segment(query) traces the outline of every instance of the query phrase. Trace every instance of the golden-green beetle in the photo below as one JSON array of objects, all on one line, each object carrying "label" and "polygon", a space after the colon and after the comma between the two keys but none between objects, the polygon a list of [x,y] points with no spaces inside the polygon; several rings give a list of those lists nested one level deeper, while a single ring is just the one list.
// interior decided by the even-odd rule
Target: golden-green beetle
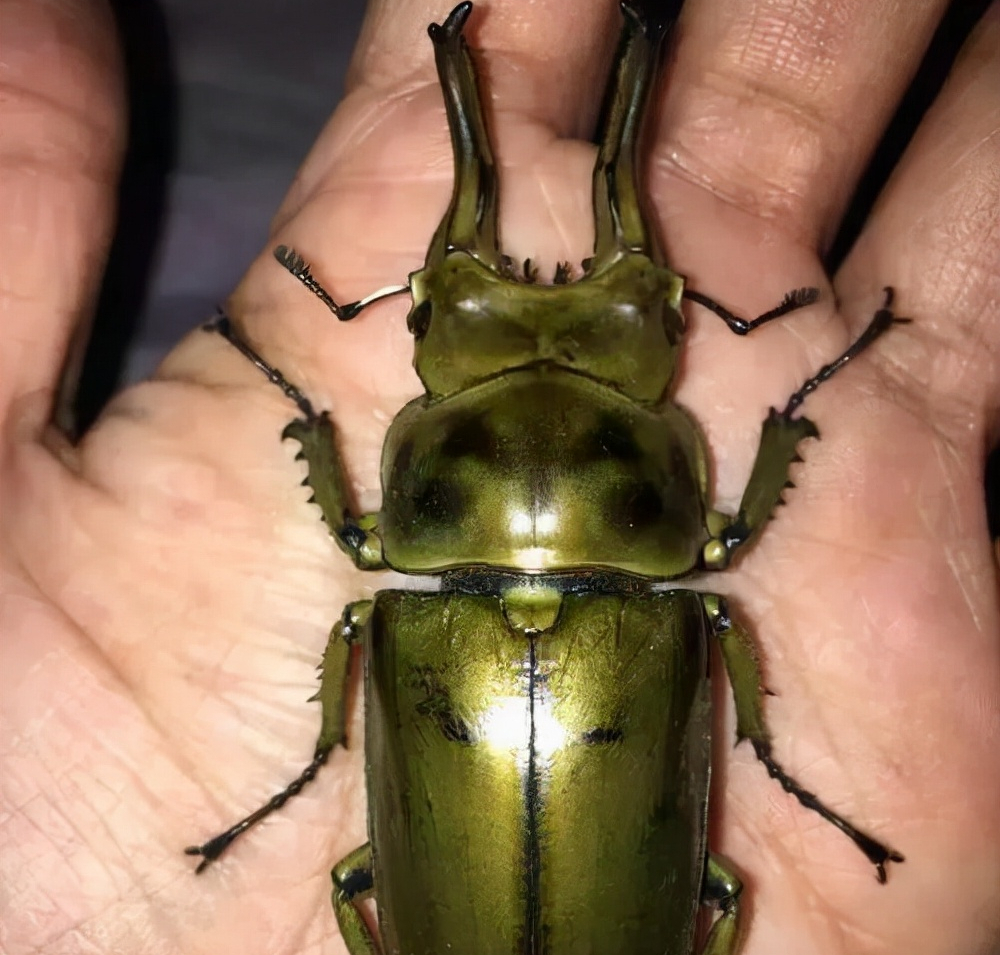
[{"label": "golden-green beetle", "polygon": [[[302,413],[283,433],[301,443],[316,501],[341,549],[362,569],[389,569],[421,577],[417,589],[383,591],[346,607],[324,654],[321,682],[322,726],[313,761],[292,784],[239,824],[188,853],[202,856],[199,872],[247,829],[301,790],[345,737],[344,700],[351,644],[363,644],[370,841],[335,865],[333,903],[346,946],[357,955],[693,955],[700,903],[718,908],[701,955],[734,955],[739,945],[741,881],[706,846],[712,712],[708,682],[710,641],[718,640],[735,696],[738,730],[780,785],[845,833],[885,878],[885,864],[902,856],[860,832],[787,775],[772,757],[754,648],[719,596],[665,585],[697,570],[720,570],[762,528],[780,498],[800,440],[818,435],[811,421],[793,414],[809,393],[894,324],[889,298],[856,342],[767,416],[751,476],[735,517],[709,508],[705,444],[693,420],[669,398],[683,334],[682,297],[708,307],[740,335],[816,300],[816,289],[799,289],[754,321],[741,320],[705,296],[685,290],[683,279],[666,267],[642,213],[636,174],[640,133],[660,44],[678,3],[627,0],[593,180],[596,245],[577,280],[561,266],[552,285],[537,284],[529,262],[519,271],[498,247],[496,175],[464,29],[473,4],[465,1],[430,29],[456,158],[453,196],[421,268],[402,286],[379,294],[410,293],[416,369],[427,393],[403,407],[389,429],[382,454],[382,509],[353,516],[330,421],[244,341],[225,316],[212,324],[294,400]],[[345,321],[354,318],[370,300],[338,306],[294,250],[278,247],[276,258]],[[369,931],[358,903],[375,895],[380,939]]]}]

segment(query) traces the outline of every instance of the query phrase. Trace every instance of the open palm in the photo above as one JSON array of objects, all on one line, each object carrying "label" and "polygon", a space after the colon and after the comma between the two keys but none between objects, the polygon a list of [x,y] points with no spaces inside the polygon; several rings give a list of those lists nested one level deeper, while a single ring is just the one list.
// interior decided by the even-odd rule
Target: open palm
[{"label": "open palm", "polygon": [[[815,8],[746,0],[699,0],[685,10],[651,137],[650,189],[671,264],[696,288],[752,316],[798,285],[820,285],[821,303],[741,340],[705,311],[693,308],[678,397],[702,422],[713,450],[719,506],[738,502],[763,415],[856,335],[892,284],[913,324],[897,328],[806,404],[825,440],[806,445],[787,506],[736,569],[703,585],[730,593],[763,647],[776,756],[833,807],[907,856],[882,888],[853,846],[771,783],[751,752],[720,743],[712,841],[746,878],[751,916],[745,955],[987,954],[1000,938],[1000,764],[997,760],[1000,627],[997,574],[986,533],[981,486],[984,451],[997,438],[1000,403],[1000,157],[998,153],[1000,17],[987,15],[832,287],[818,263],[859,174],[933,30],[942,2],[843,4],[839,20]],[[181,851],[259,805],[308,761],[318,725],[311,669],[343,604],[384,584],[352,570],[327,535],[281,429],[295,409],[220,337],[196,331],[176,348],[152,381],[122,393],[75,448],[47,426],[66,342],[92,297],[109,234],[121,117],[109,24],[96,3],[67,7],[3,0],[24,28],[5,42],[0,236],[2,572],[0,946],[5,952],[307,955],[344,952],[329,903],[329,868],[365,839],[360,705],[354,709],[351,741],[310,788],[198,879]],[[358,298],[417,269],[451,188],[450,147],[424,26],[449,11],[426,1],[375,0],[353,65],[352,90],[320,139],[275,221],[273,239],[297,247],[341,302]],[[486,81],[504,189],[504,244],[514,258],[578,261],[589,252],[591,135],[619,16],[610,0],[579,3],[489,0],[468,30]],[[227,308],[266,357],[335,417],[360,507],[378,508],[378,455],[387,422],[418,389],[401,299],[380,304],[342,326],[263,250]]]}]

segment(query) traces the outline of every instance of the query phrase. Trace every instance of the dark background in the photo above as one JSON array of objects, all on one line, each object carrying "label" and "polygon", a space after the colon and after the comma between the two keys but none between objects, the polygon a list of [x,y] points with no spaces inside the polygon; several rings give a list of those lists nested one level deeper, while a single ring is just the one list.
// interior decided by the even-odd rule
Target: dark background
[{"label": "dark background", "polygon": [[[112,0],[124,48],[130,99],[130,140],[120,192],[121,213],[76,401],[77,428],[84,431],[117,386],[149,375],[165,352],[184,333],[210,316],[266,241],[268,224],[303,157],[341,96],[345,71],[363,16],[364,0],[187,0]],[[879,190],[945,78],[960,45],[988,5],[988,0],[954,0],[934,39],[916,79],[874,157],[827,261],[831,271],[847,252]],[[1000,448],[992,453],[985,478],[991,533],[1000,537]]]}]

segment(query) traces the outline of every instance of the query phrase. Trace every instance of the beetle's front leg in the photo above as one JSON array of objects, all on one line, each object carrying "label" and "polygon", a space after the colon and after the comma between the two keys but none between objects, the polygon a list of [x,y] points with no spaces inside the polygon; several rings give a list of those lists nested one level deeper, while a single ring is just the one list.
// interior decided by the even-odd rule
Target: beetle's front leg
[{"label": "beetle's front leg", "polygon": [[716,905],[720,911],[719,916],[712,926],[700,955],[736,955],[739,946],[741,925],[739,897],[742,891],[742,884],[739,878],[731,872],[723,859],[713,854],[709,854],[706,863],[701,903]]},{"label": "beetle's front leg", "polygon": [[856,357],[894,324],[908,322],[909,319],[897,318],[891,310],[892,290],[886,288],[886,300],[861,335],[834,361],[824,366],[791,395],[782,411],[771,408],[763,426],[760,442],[750,477],[735,518],[715,513],[710,520],[709,530],[713,535],[702,551],[702,564],[708,570],[723,570],[728,566],[734,552],[753,538],[762,528],[778,504],[782,503],[782,491],[790,486],[789,469],[792,463],[801,460],[797,452],[797,445],[806,438],[820,436],[816,426],[806,417],[792,417],[807,396],[852,359]]},{"label": "beetle's front leg", "polygon": [[352,852],[336,865],[332,873],[333,885],[333,906],[341,934],[350,955],[379,955],[380,949],[363,918],[357,904],[373,896],[374,889],[372,852],[370,842]]},{"label": "beetle's front leg", "polygon": [[233,841],[253,826],[281,807],[314,779],[336,745],[346,745],[346,693],[350,675],[351,646],[358,641],[371,614],[371,602],[366,600],[349,604],[332,630],[321,663],[320,689],[311,699],[320,701],[322,706],[321,727],[311,762],[289,785],[275,795],[264,805],[228,829],[201,845],[187,847],[184,853],[202,857],[196,871],[200,873],[210,864],[221,856]]},{"label": "beetle's front leg", "polygon": [[294,420],[282,431],[282,437],[295,439],[302,447],[296,459],[305,460],[308,466],[308,475],[303,482],[313,490],[312,500],[319,505],[325,522],[338,545],[361,570],[375,570],[385,568],[375,515],[354,516],[349,512],[347,483],[337,450],[334,427],[327,412],[317,413],[304,393],[285,378],[281,371],[271,365],[240,336],[227,316],[220,315],[205,326],[206,330],[218,332],[299,407],[302,417]]},{"label": "beetle's front leg", "polygon": [[771,741],[764,714],[762,680],[756,652],[749,633],[730,619],[725,601],[716,595],[705,595],[702,600],[720,645],[733,692],[737,719],[737,742],[748,740],[770,776],[807,808],[815,812],[848,836],[875,867],[879,882],[886,881],[885,863],[905,861],[902,855],[860,831],[842,817],[828,808],[816,795],[806,790],[780,766],[771,754]]}]

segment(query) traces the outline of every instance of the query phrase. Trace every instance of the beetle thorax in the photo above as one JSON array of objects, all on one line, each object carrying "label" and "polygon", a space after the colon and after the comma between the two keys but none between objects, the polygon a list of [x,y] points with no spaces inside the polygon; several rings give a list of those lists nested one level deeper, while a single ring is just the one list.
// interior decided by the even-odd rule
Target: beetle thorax
[{"label": "beetle thorax", "polygon": [[691,420],[673,405],[651,410],[588,377],[555,363],[541,362],[494,377],[443,399],[420,398],[408,405],[392,423],[383,452],[383,505],[379,523],[386,561],[399,571],[427,574],[476,565],[530,573],[602,568],[659,578],[678,576],[691,570],[707,537],[704,525],[704,464],[701,445]]}]

